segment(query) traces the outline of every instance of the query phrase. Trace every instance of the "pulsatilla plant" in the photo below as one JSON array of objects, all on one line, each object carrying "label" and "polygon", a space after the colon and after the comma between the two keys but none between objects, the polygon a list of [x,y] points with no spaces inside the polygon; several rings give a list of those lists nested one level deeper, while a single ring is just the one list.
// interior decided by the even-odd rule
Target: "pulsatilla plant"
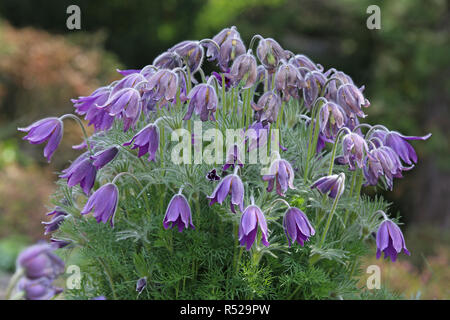
[{"label": "pulsatilla plant", "polygon": [[[63,137],[63,122],[68,119],[78,121],[84,135],[84,142],[76,147],[85,151],[63,171],[52,200],[59,214],[45,224],[45,233],[52,233],[52,241],[67,263],[76,251],[82,278],[80,288],[64,290],[65,297],[71,299],[90,299],[98,296],[114,299],[301,299],[393,297],[388,291],[369,292],[356,286],[361,257],[375,244],[377,258],[383,253],[394,261],[400,251],[409,254],[397,218],[388,218],[389,205],[379,196],[370,198],[361,194],[362,187],[393,189],[394,181],[417,163],[417,156],[409,141],[429,139],[430,134],[423,137],[409,137],[378,124],[360,123],[370,105],[362,87],[355,84],[350,76],[333,68],[327,70],[304,55],[291,53],[273,39],[254,35],[247,49],[236,28],[231,26],[211,39],[183,42],[172,47],[142,69],[120,70],[121,79],[98,89],[88,96],[73,99],[76,114],[46,118],[20,130],[28,133],[24,138],[34,144],[47,143],[43,155],[50,161]],[[208,75],[203,71],[204,63],[217,69]],[[93,127],[94,134],[86,135],[85,124]]]}]

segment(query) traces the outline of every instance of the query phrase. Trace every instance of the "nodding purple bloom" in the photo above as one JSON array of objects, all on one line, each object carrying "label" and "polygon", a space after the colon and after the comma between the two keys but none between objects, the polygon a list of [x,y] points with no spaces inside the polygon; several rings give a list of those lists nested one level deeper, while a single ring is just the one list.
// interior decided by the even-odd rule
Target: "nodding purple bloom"
[{"label": "nodding purple bloom", "polygon": [[278,69],[275,75],[275,88],[279,91],[283,93],[283,100],[288,101],[292,97],[297,99],[299,98],[298,89],[304,86],[304,82],[302,80],[302,76],[294,65],[289,63],[290,64],[283,63]]},{"label": "nodding purple bloom", "polygon": [[343,150],[343,154],[345,162],[348,163],[351,170],[355,170],[355,161],[359,168],[363,168],[364,162],[364,153],[368,154],[368,145],[363,137],[353,132],[346,134],[343,138],[342,142]]},{"label": "nodding purple bloom", "polygon": [[344,84],[339,87],[337,94],[337,100],[338,104],[345,109],[348,115],[354,114],[358,116],[363,118],[366,116],[361,108],[366,106],[366,108],[370,106],[370,102],[364,97],[360,89],[359,89],[353,84]]},{"label": "nodding purple bloom", "polygon": [[318,179],[311,185],[311,189],[316,188],[321,194],[328,194],[329,197],[334,199],[341,196],[344,191],[345,187],[345,175],[342,173],[338,175],[337,174],[326,176]]},{"label": "nodding purple bloom", "polygon": [[395,223],[390,220],[384,220],[380,225],[377,233],[376,240],[377,249],[376,256],[378,260],[381,256],[381,252],[384,252],[384,258],[390,257],[391,261],[395,262],[398,254],[403,250],[404,254],[410,255],[410,253],[406,247],[404,238],[402,233],[399,227]]},{"label": "nodding purple bloom", "polygon": [[231,77],[235,86],[242,82],[243,82],[243,90],[251,87],[255,84],[257,76],[257,65],[255,57],[251,53],[251,49],[247,54],[243,54],[237,57],[233,63],[231,69],[230,74],[231,72]]},{"label": "nodding purple bloom", "polygon": [[156,153],[158,149],[159,141],[159,131],[157,125],[150,123],[145,127],[138,132],[131,140],[122,145],[127,146],[134,144],[132,148],[133,149],[139,148],[138,157],[140,157],[148,153],[149,153],[148,161],[155,161]]},{"label": "nodding purple bloom", "polygon": [[94,185],[97,171],[96,167],[93,164],[87,153],[84,153],[77,158],[68,168],[63,170],[63,174],[59,177],[66,179],[69,187],[72,187],[80,183],[80,186],[85,193],[85,194],[89,194],[91,190]]},{"label": "nodding purple bloom", "polygon": [[176,97],[179,82],[178,77],[176,73],[170,70],[166,69],[162,69],[157,71],[156,73],[152,75],[149,81],[147,88],[149,91],[154,90],[152,95],[153,99],[159,101],[163,99],[172,103]]},{"label": "nodding purple bloom", "polygon": [[281,100],[279,96],[273,91],[268,91],[262,95],[258,100],[257,104],[252,103],[252,107],[255,112],[255,116],[258,121],[262,121],[266,120],[270,123],[274,123],[277,119],[278,113],[281,106]]},{"label": "nodding purple bloom", "polygon": [[284,50],[279,44],[278,42],[271,38],[267,38],[265,39],[261,39],[259,42],[256,53],[258,58],[261,62],[263,66],[272,72],[276,69],[280,61],[287,58],[287,56]]},{"label": "nodding purple bloom", "polygon": [[106,109],[112,117],[119,115],[123,118],[124,124],[124,131],[127,131],[130,127],[134,127],[141,113],[142,109],[142,102],[141,97],[139,91],[133,88],[124,88],[111,95],[108,101],[103,105],[97,107],[100,109]]},{"label": "nodding purple bloom", "polygon": [[293,184],[294,178],[294,171],[290,163],[283,159],[274,160],[270,166],[268,174],[263,175],[263,180],[268,182],[267,192],[271,192],[276,182],[276,191],[280,196],[284,197],[286,192],[288,188],[295,189]]},{"label": "nodding purple bloom", "polygon": [[47,213],[48,216],[53,214],[53,218],[48,222],[43,222],[41,223],[45,225],[45,230],[44,235],[46,235],[59,229],[59,227],[64,220],[68,214],[65,212],[59,207],[55,207],[51,212]]},{"label": "nodding purple bloom", "polygon": [[412,165],[413,163],[417,163],[417,155],[414,149],[406,140],[426,140],[431,137],[431,133],[427,135],[423,136],[406,136],[394,131],[385,134],[384,143],[386,145],[393,149],[403,161],[409,165]]},{"label": "nodding purple bloom", "polygon": [[38,244],[30,246],[20,253],[17,259],[17,263],[18,267],[23,268],[27,278],[31,280],[42,278],[54,279],[55,278],[64,272],[65,264],[53,251],[57,248],[52,245],[47,243],[38,243]]},{"label": "nodding purple bloom", "polygon": [[114,227],[114,220],[118,202],[118,198],[119,192],[115,184],[109,183],[102,186],[91,195],[83,209],[80,214],[84,215],[93,212],[93,215],[98,223],[102,222],[102,223],[106,224],[109,219],[111,227]]},{"label": "nodding purple bloom", "polygon": [[79,115],[86,115],[89,110],[96,107],[96,105],[103,105],[108,100],[111,91],[111,87],[106,86],[96,89],[90,96],[84,97],[80,97],[77,99],[71,99],[71,102],[74,103],[74,107]]},{"label": "nodding purple bloom", "polygon": [[[223,73],[224,77],[225,87],[226,90],[230,88],[231,87],[232,79],[230,74],[227,71]],[[220,74],[217,72],[213,71],[212,74],[217,80],[221,87],[223,86],[222,81],[222,74]]]},{"label": "nodding purple bloom", "polygon": [[251,205],[246,208],[241,217],[239,228],[239,237],[240,245],[246,247],[246,250],[250,250],[256,238],[258,231],[258,225],[262,234],[261,242],[267,247],[269,246],[269,242],[267,241],[268,235],[267,223],[263,213],[259,207],[255,205]]},{"label": "nodding purple bloom", "polygon": [[167,51],[172,51],[177,53],[180,57],[184,58],[191,72],[192,73],[196,72],[200,67],[203,61],[204,54],[204,50],[199,41],[184,41],[174,46]]},{"label": "nodding purple bloom", "polygon": [[173,196],[167,208],[163,222],[164,229],[172,228],[176,226],[178,227],[178,231],[182,232],[184,228],[188,229],[189,227],[195,230],[195,228],[192,222],[192,216],[190,207],[188,202],[184,195],[180,193]]},{"label": "nodding purple bloom", "polygon": [[154,59],[152,65],[160,69],[172,69],[183,66],[182,65],[182,59],[177,53],[168,51],[163,53]]},{"label": "nodding purple bloom", "polygon": [[377,185],[378,180],[381,176],[385,177],[388,188],[392,191],[393,183],[393,178],[402,178],[402,171],[406,171],[411,169],[415,166],[407,167],[403,167],[399,157],[392,148],[385,146],[381,146],[381,147],[371,150],[368,155],[364,169],[364,174],[368,184],[371,185]]},{"label": "nodding purple bloom", "polygon": [[190,92],[187,98],[190,99],[187,113],[183,119],[187,120],[191,118],[193,112],[200,116],[201,121],[207,121],[209,118],[211,121],[215,121],[214,114],[216,110],[218,104],[218,100],[216,92],[213,86],[203,83],[194,87]]},{"label": "nodding purple bloom", "polygon": [[305,241],[309,241],[309,238],[315,234],[315,230],[310,223],[306,215],[299,209],[295,207],[290,207],[286,212],[283,219],[283,225],[284,231],[289,243],[289,247],[296,242],[302,246],[303,246]]},{"label": "nodding purple bloom", "polygon": [[93,161],[93,164],[97,170],[101,169],[103,167],[114,159],[119,151],[117,147],[114,146],[102,151],[98,152],[94,155],[89,158]]},{"label": "nodding purple bloom", "polygon": [[47,278],[41,278],[34,280],[23,278],[19,281],[17,289],[24,292],[24,298],[27,300],[49,300],[55,296],[63,291],[63,289],[53,286],[52,280]]},{"label": "nodding purple bloom", "polygon": [[234,61],[239,55],[245,54],[246,50],[244,45],[242,41],[238,38],[230,38],[223,42],[220,48],[218,59],[219,65],[223,71],[228,70],[230,63]]},{"label": "nodding purple bloom", "polygon": [[305,76],[304,81],[305,85],[303,88],[303,93],[305,105],[308,109],[312,109],[311,108],[318,97],[320,91],[324,86],[327,80],[325,76],[321,72],[317,71],[308,72]]},{"label": "nodding purple bloom", "polygon": [[232,213],[236,213],[234,205],[238,206],[241,212],[245,209],[243,208],[244,192],[244,186],[240,177],[236,174],[229,174],[219,182],[212,194],[213,195],[206,197],[211,200],[209,204],[210,206],[217,202],[221,205],[228,195],[230,195],[230,205]]},{"label": "nodding purple bloom", "polygon": [[347,118],[344,110],[340,106],[333,102],[329,101],[323,105],[320,110],[319,117],[319,121],[320,131],[324,134],[326,138],[334,140],[336,136],[338,131],[345,125]]},{"label": "nodding purple bloom", "polygon": [[[234,38],[240,39],[240,35],[235,26],[230,27],[232,28],[226,28],[221,31],[215,36],[214,36],[212,40],[221,48],[225,41],[229,39],[236,39]],[[203,43],[207,49],[206,55],[210,58],[207,60],[212,61],[218,59],[219,55],[219,52],[217,48],[214,44],[210,42]]]},{"label": "nodding purple bloom", "polygon": [[311,59],[304,55],[300,54],[298,54],[291,58],[289,61],[291,63],[296,67],[299,68],[299,72],[300,72],[302,76],[304,76],[310,71],[317,71],[321,72],[323,71],[323,67],[319,64],[314,63]]},{"label": "nodding purple bloom", "polygon": [[136,291],[139,293],[137,294],[141,294],[143,290],[144,290],[147,285],[147,277],[143,277],[139,279],[138,280],[136,284]]},{"label": "nodding purple bloom", "polygon": [[228,151],[226,158],[226,162],[222,169],[224,171],[226,171],[231,165],[234,169],[236,165],[237,166],[243,167],[243,163],[241,159],[241,153],[239,149],[238,145],[234,144]]},{"label": "nodding purple bloom", "polygon": [[63,135],[63,122],[59,118],[53,117],[49,117],[38,121],[25,128],[18,128],[18,130],[24,132],[29,132],[22,140],[27,140],[32,144],[40,144],[47,141],[47,144],[44,149],[44,155],[47,159],[48,162],[50,162],[52,156],[58,147]]}]

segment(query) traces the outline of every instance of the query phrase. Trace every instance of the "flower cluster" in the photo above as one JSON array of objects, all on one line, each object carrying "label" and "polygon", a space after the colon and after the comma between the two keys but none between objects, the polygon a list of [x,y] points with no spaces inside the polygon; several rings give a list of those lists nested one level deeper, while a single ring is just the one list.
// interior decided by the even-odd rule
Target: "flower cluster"
[{"label": "flower cluster", "polygon": [[[150,64],[141,69],[118,70],[123,78],[96,90],[90,95],[73,100],[75,112],[94,128],[94,137],[106,136],[114,127],[123,130],[125,139],[120,144],[103,148],[86,135],[82,121],[75,115],[46,118],[20,130],[28,133],[24,138],[33,144],[47,143],[43,154],[49,161],[60,143],[63,133],[63,119],[72,118],[81,125],[85,136],[85,142],[76,148],[87,148],[59,177],[66,179],[69,189],[78,185],[88,198],[80,212],[83,216],[91,212],[98,223],[114,225],[120,199],[117,178],[124,174],[132,175],[140,188],[145,189],[131,171],[119,173],[112,181],[95,188],[99,170],[113,163],[114,159],[131,153],[138,158],[148,155],[148,161],[139,161],[150,170],[161,169],[164,174],[173,174],[163,166],[165,138],[160,119],[169,118],[190,130],[192,118],[215,126],[223,132],[230,128],[241,128],[245,135],[243,146],[234,145],[228,151],[221,179],[210,166],[206,175],[210,182],[219,181],[210,194],[201,189],[210,206],[229,200],[231,213],[241,213],[237,236],[240,243],[249,251],[257,242],[269,247],[270,230],[269,225],[276,220],[267,204],[255,205],[253,197],[250,205],[244,205],[250,194],[256,195],[259,204],[265,193],[245,178],[248,166],[243,163],[247,154],[268,145],[278,144],[282,153],[270,154],[268,168],[260,179],[267,184],[267,194],[275,189],[277,197],[287,197],[297,190],[296,179],[304,178],[302,186],[307,185],[332,199],[333,204],[328,214],[324,228],[316,226],[321,235],[319,246],[323,245],[339,200],[346,191],[345,172],[334,172],[334,164],[346,166],[346,170],[354,173],[350,193],[359,192],[362,184],[376,186],[382,181],[391,190],[393,186],[393,179],[402,177],[402,172],[411,169],[417,161],[417,155],[408,140],[427,140],[430,136],[406,136],[382,126],[359,123],[370,103],[364,94],[364,86],[360,87],[344,72],[331,68],[327,70],[303,54],[296,54],[284,49],[276,40],[258,35],[253,37],[247,49],[235,26],[223,30],[211,39],[181,42],[160,55]],[[171,187],[181,190],[169,201],[162,224],[165,229],[176,227],[181,231],[194,227],[189,200],[194,192],[200,193],[200,188],[185,189],[186,196],[182,194],[183,187],[192,183],[177,178],[179,184]],[[292,113],[296,120],[301,119],[308,136],[306,157],[296,160],[296,170],[284,147],[268,132],[276,127],[295,131],[285,124]],[[296,242],[302,245],[317,233],[304,211],[290,205],[284,215],[282,224],[289,246]],[[401,232],[392,221],[387,220],[381,224],[377,239],[378,255],[383,251],[394,260],[401,247],[407,252]],[[309,171],[314,160],[320,158],[328,144],[332,149],[328,175],[320,177]],[[55,217],[46,224],[46,233],[56,231],[68,215],[60,210],[55,210],[50,214]],[[206,59],[219,69],[207,77],[201,68]],[[359,188],[353,186],[354,181],[361,181]],[[225,173],[232,166],[233,173]]]},{"label": "flower cluster", "polygon": [[[16,273],[13,277],[7,294],[7,298],[15,298],[13,299],[24,298],[27,300],[47,300],[62,292],[62,288],[55,287],[53,283],[56,278],[64,272],[65,268],[64,262],[53,252],[56,248],[54,245],[43,242],[34,245],[27,248],[20,253],[17,259],[17,268]],[[16,291],[14,296],[12,296],[14,289]]]}]

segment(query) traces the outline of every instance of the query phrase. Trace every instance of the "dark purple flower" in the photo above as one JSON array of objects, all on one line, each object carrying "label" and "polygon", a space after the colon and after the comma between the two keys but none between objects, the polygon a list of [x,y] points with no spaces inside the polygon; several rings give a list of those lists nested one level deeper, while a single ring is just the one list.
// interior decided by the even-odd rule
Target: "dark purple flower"
[{"label": "dark purple flower", "polygon": [[233,174],[228,175],[219,182],[212,194],[213,195],[206,197],[211,200],[209,204],[210,206],[217,202],[221,205],[228,195],[230,195],[230,206],[233,213],[235,213],[234,205],[238,206],[241,212],[243,211],[244,190],[244,186],[241,179],[238,175],[233,173]]},{"label": "dark purple flower", "polygon": [[102,151],[98,152],[94,155],[89,158],[93,161],[93,164],[97,170],[101,169],[103,167],[114,159],[119,151],[117,147],[114,146]]},{"label": "dark purple flower", "polygon": [[359,89],[353,84],[344,84],[339,87],[337,94],[337,100],[338,104],[346,110],[347,115],[355,114],[356,115],[363,118],[366,116],[361,108],[366,106],[366,108],[370,106],[370,102],[364,97],[360,89]]},{"label": "dark purple flower", "polygon": [[203,61],[204,54],[204,50],[199,41],[183,41],[174,46],[168,50],[176,53],[185,60],[191,72],[192,73],[196,72],[200,67]]},{"label": "dark purple flower", "polygon": [[53,117],[49,117],[38,121],[25,128],[18,128],[18,130],[24,132],[29,132],[22,140],[27,140],[32,144],[40,144],[47,141],[47,145],[44,149],[44,155],[49,163],[53,154],[56,150],[62,138],[63,134],[63,122],[59,118]]},{"label": "dark purple flower", "polygon": [[88,194],[94,185],[97,171],[87,153],[84,153],[77,158],[68,168],[63,170],[63,174],[59,177],[66,179],[69,187],[72,187],[80,183],[80,186],[85,193]]},{"label": "dark purple flower", "polygon": [[279,91],[283,93],[283,100],[288,101],[292,97],[298,99],[299,97],[298,90],[304,86],[304,83],[301,75],[295,66],[292,64],[283,63],[278,69],[275,75],[275,88]]},{"label": "dark purple flower", "polygon": [[24,292],[24,298],[27,300],[49,300],[55,296],[63,291],[63,289],[53,286],[52,280],[47,278],[41,278],[34,280],[23,278],[19,281],[17,289]]},{"label": "dark purple flower", "polygon": [[233,168],[234,169],[236,165],[243,167],[243,164],[240,151],[238,145],[234,144],[228,151],[225,164],[221,170],[226,171],[231,165]]},{"label": "dark purple flower", "polygon": [[309,241],[309,237],[313,236],[315,234],[315,230],[310,223],[306,215],[299,209],[295,207],[290,207],[286,212],[283,221],[283,225],[284,231],[288,240],[289,248],[292,244],[292,242],[296,242],[303,246],[305,241]]},{"label": "dark purple flower", "polygon": [[138,280],[136,284],[136,291],[140,294],[141,294],[143,290],[144,290],[147,285],[147,277],[145,277],[138,279]]},{"label": "dark purple flower", "polygon": [[287,59],[287,55],[278,42],[271,38],[266,38],[259,41],[256,53],[258,58],[264,67],[273,72],[277,67],[280,61],[284,59]]},{"label": "dark purple flower", "polygon": [[305,106],[310,110],[318,97],[320,92],[324,86],[327,80],[325,76],[321,72],[317,71],[311,71],[306,74],[304,80],[303,94],[304,98]]},{"label": "dark purple flower", "polygon": [[148,161],[155,161],[156,153],[158,148],[159,142],[159,131],[157,125],[150,123],[142,129],[129,141],[123,144],[124,146],[128,146],[134,143],[133,149],[139,148],[138,157],[140,157],[148,153],[149,153]]},{"label": "dark purple flower", "polygon": [[267,191],[270,192],[272,191],[276,182],[276,190],[277,194],[283,197],[288,188],[295,189],[293,184],[294,178],[294,171],[290,163],[283,159],[278,159],[273,161],[271,165],[267,174],[263,175],[263,180],[269,182],[268,184]]},{"label": "dark purple flower", "polygon": [[107,183],[94,192],[88,200],[81,213],[83,215],[93,212],[93,215],[98,223],[102,222],[102,223],[106,224],[109,219],[111,227],[114,227],[114,220],[118,202],[118,194],[119,192],[115,184],[111,183]]},{"label": "dark purple flower", "polygon": [[329,79],[333,79],[332,78],[338,79],[336,80],[330,81],[327,86],[326,91],[325,97],[329,100],[336,102],[337,102],[337,93],[340,86],[344,84],[354,84],[354,83],[350,76],[341,71],[337,70],[333,68],[328,70],[323,74]]},{"label": "dark purple flower", "polygon": [[265,120],[271,123],[276,122],[279,110],[281,106],[281,100],[279,96],[273,91],[267,91],[261,96],[256,104],[252,103],[252,107],[255,112],[256,117],[257,121],[263,121]]},{"label": "dark purple flower", "polygon": [[348,163],[351,170],[355,170],[355,161],[359,168],[363,168],[364,163],[364,154],[368,154],[368,146],[364,138],[356,133],[350,132],[343,137],[342,144],[343,154],[345,162]]},{"label": "dark purple flower", "polygon": [[216,169],[213,169],[207,173],[206,178],[210,181],[218,181],[222,178],[221,177],[217,175],[217,173]]},{"label": "dark purple flower", "polygon": [[333,102],[328,101],[320,108],[319,119],[320,131],[324,134],[326,138],[334,140],[336,137],[338,131],[345,125],[347,118],[344,110],[340,106]]},{"label": "dark purple flower", "polygon": [[262,237],[261,242],[267,247],[269,246],[269,242],[267,240],[268,236],[268,232],[266,220],[263,213],[259,207],[253,204],[246,208],[241,217],[239,228],[239,240],[241,246],[246,246],[246,250],[250,250],[256,238],[258,231],[258,225],[260,229]]},{"label": "dark purple flower", "polygon": [[201,121],[207,121],[209,118],[211,121],[215,121],[214,114],[216,110],[218,103],[218,98],[214,87],[208,84],[203,83],[194,87],[190,92],[187,98],[190,100],[187,112],[183,119],[187,120],[191,118],[193,112],[200,116]]},{"label": "dark purple flower", "polygon": [[219,65],[223,71],[227,70],[232,62],[240,55],[245,54],[246,50],[244,45],[240,38],[229,38],[224,41],[220,48],[218,59]]},{"label": "dark purple flower", "polygon": [[311,189],[316,188],[320,193],[324,194],[328,194],[329,197],[332,198],[340,197],[344,191],[345,187],[345,176],[342,172],[340,175],[335,174],[323,177],[317,180],[311,185]]},{"label": "dark purple flower", "polygon": [[403,161],[409,165],[412,165],[413,163],[417,163],[417,155],[414,149],[406,140],[426,140],[431,137],[431,133],[424,136],[405,136],[399,133],[391,130],[388,134],[387,132],[384,139],[384,145],[388,146],[394,150]]},{"label": "dark purple flower", "polygon": [[403,250],[404,254],[410,255],[410,253],[406,247],[404,238],[402,233],[399,227],[395,223],[390,220],[384,220],[380,225],[377,233],[376,240],[377,249],[376,256],[379,260],[382,251],[385,255],[384,258],[390,257],[391,261],[395,262],[398,254]]},{"label": "dark purple flower", "polygon": [[65,266],[63,261],[55,254],[52,252],[56,249],[54,246],[47,243],[39,243],[29,247],[20,253],[17,259],[17,265],[25,270],[25,274],[27,278],[32,280],[40,278],[44,278],[53,279],[63,273]]},{"label": "dark purple flower", "polygon": [[195,228],[192,222],[192,216],[190,207],[188,202],[184,195],[180,193],[173,196],[167,208],[163,222],[164,229],[172,228],[176,226],[178,227],[178,231],[182,232],[184,228],[190,228],[195,229]]},{"label": "dark purple flower", "polygon": [[255,57],[250,53],[239,55],[234,61],[232,65],[230,73],[233,80],[234,86],[238,85],[241,82],[243,82],[243,90],[251,87],[255,84],[257,75],[257,65]]}]

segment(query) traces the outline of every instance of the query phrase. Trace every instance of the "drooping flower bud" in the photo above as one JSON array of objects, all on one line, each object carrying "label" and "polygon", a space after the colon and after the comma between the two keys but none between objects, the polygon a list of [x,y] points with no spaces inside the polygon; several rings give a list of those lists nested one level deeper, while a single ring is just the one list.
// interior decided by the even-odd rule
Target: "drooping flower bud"
[{"label": "drooping flower bud", "polygon": [[290,207],[286,212],[283,219],[283,225],[284,231],[289,243],[289,247],[291,248],[292,242],[296,242],[302,246],[303,246],[305,241],[309,241],[309,238],[315,234],[315,230],[310,223],[306,215],[299,209],[295,207]]},{"label": "drooping flower bud", "polygon": [[338,131],[345,125],[347,118],[344,110],[340,106],[333,102],[328,101],[320,108],[319,119],[320,131],[324,134],[326,138],[334,140],[336,136]]},{"label": "drooping flower bud", "polygon": [[337,100],[338,104],[346,110],[347,115],[355,114],[356,115],[363,118],[366,116],[361,108],[366,106],[366,108],[370,106],[370,102],[364,97],[360,89],[358,89],[355,85],[351,84],[345,84],[340,86],[337,92]]},{"label": "drooping flower bud", "polygon": [[241,82],[243,82],[243,90],[251,87],[255,84],[257,76],[257,65],[255,57],[249,51],[247,54],[243,54],[237,57],[233,63],[230,71],[234,86],[238,85]]},{"label": "drooping flower bud", "polygon": [[241,217],[239,228],[239,241],[241,246],[245,246],[246,250],[250,250],[255,240],[258,233],[258,225],[261,232],[261,243],[267,247],[269,246],[269,242],[267,241],[268,235],[267,223],[264,215],[260,208],[253,204],[246,208]]},{"label": "drooping flower bud", "polygon": [[191,118],[193,112],[200,116],[201,121],[207,121],[208,119],[215,122],[214,113],[216,110],[218,103],[218,98],[214,87],[208,84],[202,83],[193,88],[186,99],[190,99],[187,113],[183,119],[187,120]]},{"label": "drooping flower bud", "polygon": [[277,119],[279,110],[281,106],[281,100],[279,96],[273,91],[268,91],[262,95],[259,99],[257,104],[252,103],[252,107],[255,112],[255,116],[257,121],[267,121],[273,124]]},{"label": "drooping flower bud", "polygon": [[296,67],[299,68],[299,71],[302,76],[304,76],[309,72],[313,71],[317,71],[321,72],[323,71],[323,67],[319,64],[315,64],[311,59],[306,56],[302,54],[298,54],[291,58],[289,61],[291,63]]},{"label": "drooping flower bud", "polygon": [[303,87],[304,87],[304,83],[300,74],[295,66],[291,64],[283,63],[278,69],[275,75],[275,88],[279,91],[283,93],[283,100],[288,101],[292,97],[298,99],[299,97],[298,90]]},{"label": "drooping flower bud", "polygon": [[244,45],[242,41],[238,38],[229,38],[220,46],[220,50],[218,59],[219,65],[224,72],[229,68],[230,63],[231,63],[238,57],[243,54],[245,54],[246,50]]},{"label": "drooping flower bud", "polygon": [[172,69],[183,66],[182,65],[182,59],[176,52],[172,52],[168,51],[163,53],[154,59],[152,65],[160,69]]},{"label": "drooping flower bud", "polygon": [[399,227],[395,223],[390,220],[386,219],[380,225],[377,233],[376,240],[377,249],[376,256],[379,260],[382,251],[385,255],[384,258],[390,257],[391,261],[395,262],[398,254],[403,250],[404,254],[410,255],[410,253],[406,247],[404,238],[402,233]]},{"label": "drooping flower bud", "polygon": [[303,94],[306,108],[310,109],[318,97],[320,92],[324,86],[327,80],[325,76],[321,72],[317,71],[313,71],[307,73],[304,79],[305,86],[303,88]]},{"label": "drooping flower bud", "polygon": [[[215,36],[214,36],[212,40],[221,48],[225,41],[229,39],[240,39],[240,35],[235,26],[230,27],[232,28],[226,28],[221,31]],[[216,46],[212,43],[205,42],[207,43],[203,44],[207,47],[207,51],[206,55],[210,58],[207,60],[211,61],[216,60],[219,56],[219,52]]]},{"label": "drooping flower bud", "polygon": [[342,173],[338,175],[337,174],[326,176],[318,179],[311,185],[311,189],[316,188],[321,194],[328,194],[329,197],[334,199],[341,196],[344,191],[345,187],[345,175]]},{"label": "drooping flower bud", "polygon": [[31,280],[42,278],[53,279],[55,278],[64,272],[64,262],[54,253],[55,247],[47,243],[39,243],[29,247],[20,253],[17,259],[17,265],[24,269],[26,277]]},{"label": "drooping flower bud", "polygon": [[83,209],[80,214],[84,215],[93,212],[93,215],[98,223],[102,222],[102,223],[106,224],[109,220],[111,227],[114,227],[114,219],[118,202],[118,198],[119,192],[115,184],[111,183],[108,183],[102,186],[91,195]]},{"label": "drooping flower bud", "polygon": [[176,53],[185,60],[192,74],[200,68],[203,61],[204,54],[204,50],[198,41],[183,41],[168,50]]},{"label": "drooping flower bud", "polygon": [[181,232],[186,228],[186,229],[190,228],[195,229],[195,228],[192,222],[192,216],[190,207],[188,202],[184,195],[180,193],[173,196],[167,208],[164,219],[163,224],[164,228],[167,229],[170,227],[172,228],[176,226],[178,227],[178,231]]},{"label": "drooping flower bud", "polygon": [[97,171],[91,160],[86,152],[81,155],[66,169],[62,170],[63,175],[60,175],[60,178],[67,179],[67,184],[69,187],[73,187],[78,184],[80,184],[81,189],[88,195],[94,185]]},{"label": "drooping flower bud", "polygon": [[221,205],[228,195],[231,195],[230,204],[231,209],[233,213],[236,213],[234,205],[237,205],[242,212],[244,210],[243,206],[244,194],[244,186],[240,177],[236,174],[231,174],[223,178],[216,187],[211,196],[206,197],[211,200],[209,204],[210,206],[217,202]]},{"label": "drooping flower bud", "polygon": [[263,180],[269,182],[268,184],[267,191],[270,192],[272,191],[275,184],[276,184],[276,190],[277,194],[283,197],[285,196],[285,192],[289,189],[295,189],[293,184],[294,178],[294,171],[290,163],[283,159],[280,158],[273,161],[270,166],[268,173],[263,176]]},{"label": "drooping flower bud", "polygon": [[348,163],[351,170],[355,170],[355,161],[359,168],[363,168],[364,154],[369,152],[367,143],[363,137],[353,132],[347,134],[343,137],[342,144],[343,155],[346,163]]},{"label": "drooping flower bud", "polygon": [[264,66],[266,68],[271,72],[274,72],[277,68],[280,61],[287,58],[286,52],[282,48],[274,39],[270,38],[262,39],[258,42],[257,52],[257,56],[258,58]]},{"label": "drooping flower bud", "polygon": [[157,125],[150,123],[145,127],[138,132],[131,140],[123,144],[124,146],[128,146],[134,143],[133,147],[130,149],[135,149],[139,148],[138,157],[140,157],[149,152],[149,161],[155,161],[156,154],[159,144],[159,131]]}]

